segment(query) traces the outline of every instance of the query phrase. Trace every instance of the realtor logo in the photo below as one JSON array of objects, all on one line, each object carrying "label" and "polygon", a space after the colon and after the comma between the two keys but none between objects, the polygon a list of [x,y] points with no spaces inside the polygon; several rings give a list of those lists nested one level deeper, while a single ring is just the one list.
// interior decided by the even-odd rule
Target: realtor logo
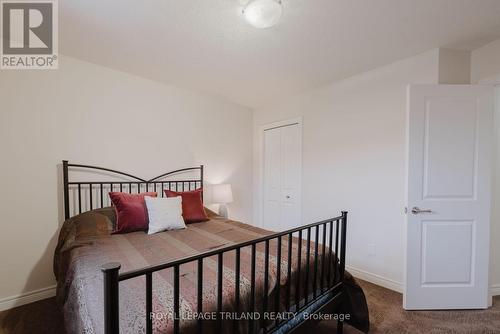
[{"label": "realtor logo", "polygon": [[1,0],[1,6],[2,12],[1,16],[2,22],[1,26],[2,28],[1,56],[0,69],[58,69],[58,57],[57,53],[58,49],[57,18],[57,0],[33,1],[27,1]]}]

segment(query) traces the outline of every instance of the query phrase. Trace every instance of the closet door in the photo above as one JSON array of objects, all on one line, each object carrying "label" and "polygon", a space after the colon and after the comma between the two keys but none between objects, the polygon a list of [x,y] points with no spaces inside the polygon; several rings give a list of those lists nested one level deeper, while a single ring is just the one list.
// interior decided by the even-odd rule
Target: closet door
[{"label": "closet door", "polygon": [[264,196],[263,219],[264,228],[277,231],[286,229],[300,225],[301,206],[300,191],[301,161],[301,127],[297,122],[289,125],[268,128],[264,130]]}]

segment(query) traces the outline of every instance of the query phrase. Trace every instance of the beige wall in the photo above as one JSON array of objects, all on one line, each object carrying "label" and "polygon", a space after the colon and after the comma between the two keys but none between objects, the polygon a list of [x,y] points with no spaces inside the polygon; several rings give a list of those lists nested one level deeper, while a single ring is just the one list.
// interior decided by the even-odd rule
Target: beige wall
[{"label": "beige wall", "polygon": [[[401,290],[403,282],[404,255],[405,158],[406,92],[408,83],[438,83],[439,50],[428,52],[285,100],[254,112],[254,190],[254,220],[261,223],[262,195],[262,170],[260,125],[301,116],[303,121],[302,221],[306,223],[335,216],[343,209],[350,211],[348,238],[348,265],[354,274],[369,273],[371,279],[394,289]],[[376,255],[369,255],[374,247]]]},{"label": "beige wall", "polygon": [[469,51],[455,50],[443,48],[439,48],[439,84],[471,84],[471,52]]},{"label": "beige wall", "polygon": [[482,80],[495,77],[495,76],[500,75],[500,39],[499,39],[487,45],[473,51],[471,55],[471,78],[473,83],[477,83]]},{"label": "beige wall", "polygon": [[251,161],[252,115],[250,110],[212,97],[185,91],[134,76],[63,56],[60,63],[60,69],[55,71],[0,71],[0,150],[2,157],[0,179],[1,194],[0,203],[1,220],[0,247],[0,306],[9,304],[9,297],[55,285],[52,269],[52,257],[62,217],[61,202],[58,186],[61,160],[100,165],[127,171],[148,178],[173,169],[202,164],[206,164],[206,179],[208,183],[230,182],[233,186],[235,202],[229,207],[234,218],[249,222],[251,217]]}]

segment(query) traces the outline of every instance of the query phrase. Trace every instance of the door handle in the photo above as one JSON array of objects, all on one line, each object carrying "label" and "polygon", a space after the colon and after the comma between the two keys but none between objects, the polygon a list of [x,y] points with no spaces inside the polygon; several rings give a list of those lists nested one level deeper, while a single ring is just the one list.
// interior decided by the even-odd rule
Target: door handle
[{"label": "door handle", "polygon": [[421,209],[417,207],[413,207],[411,211],[413,215],[414,214],[427,213],[432,213],[432,210],[430,209]]}]

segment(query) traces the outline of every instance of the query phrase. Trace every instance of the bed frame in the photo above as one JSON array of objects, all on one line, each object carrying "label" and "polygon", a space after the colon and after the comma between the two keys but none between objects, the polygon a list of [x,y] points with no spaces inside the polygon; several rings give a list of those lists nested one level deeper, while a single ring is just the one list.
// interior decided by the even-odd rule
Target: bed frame
[{"label": "bed frame", "polygon": [[[249,322],[249,333],[290,333],[299,328],[310,327],[319,320],[304,317],[305,313],[331,313],[337,311],[343,300],[343,285],[345,270],[347,211],[342,211],[340,216],[248,241],[148,267],[120,273],[120,263],[107,263],[101,267],[104,277],[104,333],[109,334],[119,334],[119,282],[141,276],[145,276],[146,298],[146,315],[152,315],[152,293],[153,273],[165,269],[173,268],[174,282],[174,298],[173,302],[174,316],[174,334],[180,333],[180,323],[178,318],[180,303],[179,286],[180,266],[192,262],[197,263],[197,312],[202,314],[203,260],[209,257],[217,255],[217,315],[222,311],[223,257],[227,252],[235,252],[236,259],[235,266],[235,312],[239,312],[240,302],[240,256],[242,247],[251,247],[251,304],[249,312],[260,312],[261,318],[264,311],[279,312],[294,312],[297,316],[288,320],[277,320],[265,325],[263,320],[254,320]],[[203,165],[169,172],[148,180],[115,170],[100,167],[70,163],[63,160],[63,173],[64,211],[66,219],[87,209],[101,208],[110,201],[105,201],[105,191],[126,191],[130,192],[153,191],[161,192],[162,198],[164,189],[183,191],[203,188]],[[269,292],[269,245],[271,240],[277,240],[277,257],[281,259],[281,246],[283,238],[288,238],[288,264],[287,273],[290,278],[292,271],[292,257],[296,255],[298,263],[297,276],[301,278],[300,271],[301,258],[305,255],[306,262],[305,287],[301,285],[300,278],[296,287],[295,300],[291,301],[291,283],[287,284],[282,292],[278,283],[274,310],[268,310],[268,293],[264,293],[262,307],[259,311],[255,309],[255,267],[257,243],[265,244],[264,290]],[[113,181],[69,181],[69,169],[96,172],[114,177]],[[300,291],[308,291],[311,244],[313,229],[315,234],[314,259],[312,278],[313,286],[313,293],[305,293],[305,297],[300,301]],[[177,178],[182,173],[198,171],[200,176],[193,179]],[[151,334],[153,330],[152,316],[146,316],[146,333]],[[292,255],[292,239],[298,236],[298,252]],[[286,301],[285,310],[279,310],[281,293],[285,294]],[[221,333],[223,324],[219,315],[216,320],[217,333]],[[337,320],[337,333],[343,333],[343,321]],[[198,333],[203,333],[203,323],[201,318],[198,322]],[[278,260],[277,280],[279,283],[281,273]],[[320,274],[318,270],[318,256],[322,257]],[[306,255],[302,249],[302,242],[307,242]],[[236,320],[230,332],[237,333]],[[73,202],[70,196],[70,191],[74,191]],[[81,200],[88,200],[89,204],[84,205]],[[338,261],[331,258],[338,255]],[[326,286],[320,284],[326,280]],[[302,239],[306,234],[308,239]],[[122,178],[117,182],[116,177]]]}]

